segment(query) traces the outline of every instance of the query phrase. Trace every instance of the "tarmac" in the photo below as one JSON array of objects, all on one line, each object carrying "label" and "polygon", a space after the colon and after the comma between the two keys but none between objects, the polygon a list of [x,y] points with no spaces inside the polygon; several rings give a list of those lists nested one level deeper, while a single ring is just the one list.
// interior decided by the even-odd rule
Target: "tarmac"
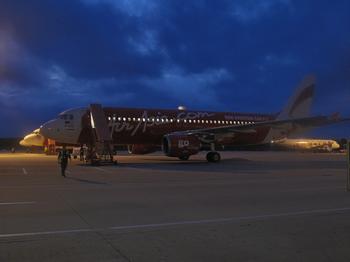
[{"label": "tarmac", "polygon": [[194,156],[188,161],[181,161],[163,156],[159,153],[144,156],[118,155],[119,165],[94,167],[85,165],[74,159],[69,165],[66,179],[61,176],[56,157],[33,154],[0,154],[0,261],[182,261],[319,261],[350,261],[350,192],[345,191],[347,167],[346,154],[326,153],[321,154],[281,152],[223,152],[221,163],[206,163],[204,153]]}]

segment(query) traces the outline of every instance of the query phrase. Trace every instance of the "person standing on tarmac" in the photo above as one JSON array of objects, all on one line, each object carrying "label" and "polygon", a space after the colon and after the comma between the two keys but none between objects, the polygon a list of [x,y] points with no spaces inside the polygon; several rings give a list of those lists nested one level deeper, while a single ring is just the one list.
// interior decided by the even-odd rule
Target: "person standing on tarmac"
[{"label": "person standing on tarmac", "polygon": [[65,145],[62,150],[59,152],[58,159],[59,164],[60,162],[61,168],[61,175],[66,178],[65,173],[68,163],[68,159],[72,160],[71,159],[71,156],[68,150],[67,151]]}]

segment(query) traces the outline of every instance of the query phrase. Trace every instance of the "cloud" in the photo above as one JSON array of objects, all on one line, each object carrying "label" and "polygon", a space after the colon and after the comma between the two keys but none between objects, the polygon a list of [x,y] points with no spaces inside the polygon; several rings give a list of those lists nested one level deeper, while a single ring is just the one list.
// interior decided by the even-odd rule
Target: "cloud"
[{"label": "cloud", "polygon": [[348,33],[350,1],[340,0],[334,5],[322,0],[315,4],[308,1],[271,0],[267,1],[233,1],[229,0],[215,1],[202,0],[196,1],[174,0],[161,1],[111,0],[50,1],[44,0],[2,0],[0,11],[0,105],[4,107],[0,117],[4,117],[5,109],[20,110],[40,123],[68,107],[85,106],[92,101],[115,106],[150,107],[173,108],[181,103],[191,108],[236,111],[277,112],[281,108],[297,83],[305,74],[312,72],[319,76],[315,112],[326,113],[338,108],[350,114],[348,104],[350,56],[349,49],[350,37]]},{"label": "cloud", "polygon": [[212,105],[210,106],[218,105],[218,94],[214,88],[222,82],[234,78],[225,68],[211,69],[198,73],[187,73],[179,68],[172,68],[164,71],[161,77],[157,79],[145,80],[150,89],[154,89],[163,93],[177,100],[185,103],[188,105],[197,105],[205,106]]},{"label": "cloud", "polygon": [[[102,78],[111,76],[122,77],[128,77],[146,75],[155,75],[159,74],[162,61],[162,55],[155,52],[145,54],[130,45],[130,39],[141,40],[145,38],[142,22],[116,9],[111,9],[107,4],[97,4],[93,6],[86,6],[77,1],[62,0],[58,2],[38,1],[31,2],[25,1],[14,2],[5,0],[0,11],[1,20],[7,20],[15,30],[17,40],[25,47],[27,51],[39,59],[60,65],[74,77]],[[152,34],[146,34],[146,38],[150,39]]]},{"label": "cloud", "polygon": [[267,16],[271,15],[271,13],[280,11],[280,9],[292,9],[292,4],[290,0],[267,0],[263,1],[245,0],[247,1],[234,2],[232,6],[232,10],[231,14],[236,20],[240,22],[245,23],[255,22]]},{"label": "cloud", "polygon": [[83,3],[91,5],[108,4],[121,11],[131,16],[140,17],[149,15],[153,13],[157,10],[158,2],[159,1],[151,0],[117,0],[119,1],[111,0],[82,0]]}]

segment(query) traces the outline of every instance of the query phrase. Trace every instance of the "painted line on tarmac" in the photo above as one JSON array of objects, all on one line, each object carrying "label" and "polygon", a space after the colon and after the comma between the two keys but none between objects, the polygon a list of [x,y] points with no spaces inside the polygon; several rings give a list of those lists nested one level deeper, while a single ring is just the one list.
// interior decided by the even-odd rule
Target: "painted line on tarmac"
[{"label": "painted line on tarmac", "polygon": [[32,236],[49,235],[65,234],[72,233],[76,233],[87,232],[96,231],[92,229],[74,229],[72,230],[67,230],[51,231],[33,232],[23,233],[5,234],[0,234],[0,238],[20,237],[28,236]]},{"label": "painted line on tarmac", "polygon": [[28,173],[26,169],[24,168],[22,168],[23,173],[24,175],[28,175]]},{"label": "painted line on tarmac", "polygon": [[281,217],[300,216],[304,215],[323,214],[350,211],[350,207],[344,207],[346,208],[324,209],[309,210],[301,211],[291,212],[271,214],[264,215],[250,216],[234,217],[222,218],[199,220],[195,220],[172,222],[162,223],[146,224],[142,224],[122,226],[117,226],[105,228],[92,228],[78,229],[64,230],[50,231],[32,232],[18,233],[0,234],[0,238],[23,237],[27,236],[50,235],[67,234],[74,233],[89,232],[93,232],[111,230],[124,230],[133,229],[156,228],[169,227],[173,226],[186,225],[196,225],[216,223],[231,222],[237,222],[247,220],[252,220],[269,219]]},{"label": "painted line on tarmac", "polygon": [[0,202],[0,206],[3,205],[23,205],[34,204],[37,202],[33,201],[29,201],[25,202]]},{"label": "painted line on tarmac", "polygon": [[283,217],[295,216],[306,215],[318,214],[338,212],[345,211],[350,211],[350,207],[345,207],[347,208],[329,209],[313,210],[293,212],[281,213],[264,215],[250,216],[237,217],[221,218],[201,220],[188,221],[184,221],[164,223],[138,225],[122,226],[111,227],[108,229],[115,230],[134,229],[149,228],[153,228],[173,226],[180,225],[188,225],[217,223],[228,222],[235,222],[243,220],[254,220],[274,218]]}]

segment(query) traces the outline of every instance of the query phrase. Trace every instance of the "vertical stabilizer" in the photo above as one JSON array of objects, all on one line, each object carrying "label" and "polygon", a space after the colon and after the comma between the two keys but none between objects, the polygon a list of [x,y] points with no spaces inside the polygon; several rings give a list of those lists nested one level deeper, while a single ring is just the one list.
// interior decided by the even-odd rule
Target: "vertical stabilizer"
[{"label": "vertical stabilizer", "polygon": [[279,120],[283,120],[290,119],[307,117],[310,115],[310,111],[312,104],[314,96],[315,80],[315,76],[311,75],[307,75],[302,81],[288,101],[288,102],[277,118]]},{"label": "vertical stabilizer", "polygon": [[[306,75],[302,81],[296,89],[294,93],[289,99],[286,105],[283,109],[278,115],[276,120],[286,120],[291,119],[306,118],[310,116],[310,112],[314,96],[315,82],[315,77],[312,75]],[[304,132],[308,129],[293,125],[287,126],[288,124],[283,128],[271,128],[264,140],[264,143],[269,143],[277,139],[283,139],[295,134]]]}]

